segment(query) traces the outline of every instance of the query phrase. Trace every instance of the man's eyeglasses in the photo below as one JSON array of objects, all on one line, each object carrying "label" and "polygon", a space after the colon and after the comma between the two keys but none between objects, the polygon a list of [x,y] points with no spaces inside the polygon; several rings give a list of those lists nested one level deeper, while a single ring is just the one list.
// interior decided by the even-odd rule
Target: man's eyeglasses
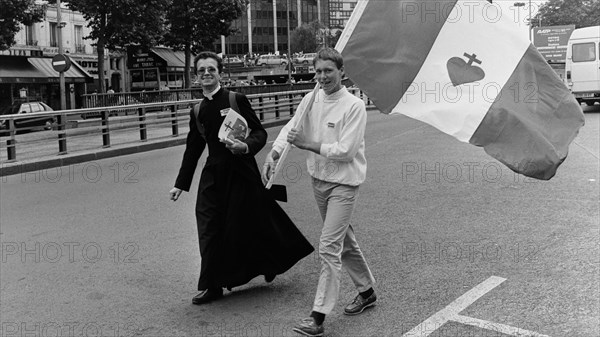
[{"label": "man's eyeglasses", "polygon": [[212,74],[217,72],[217,69],[213,67],[209,67],[207,68],[198,68],[197,70],[197,74],[199,75],[203,74],[207,71]]}]

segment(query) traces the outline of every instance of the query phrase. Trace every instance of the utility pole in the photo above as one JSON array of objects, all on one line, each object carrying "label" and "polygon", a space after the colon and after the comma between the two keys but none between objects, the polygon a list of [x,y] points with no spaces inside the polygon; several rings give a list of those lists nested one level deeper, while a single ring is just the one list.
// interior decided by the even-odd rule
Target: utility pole
[{"label": "utility pole", "polygon": [[287,43],[288,47],[287,54],[288,65],[287,63],[288,71],[288,81],[291,85],[292,81],[291,78],[292,78],[291,74],[292,70],[291,71],[292,65],[291,52],[290,31],[290,0],[287,0],[287,11],[286,9],[287,17]]},{"label": "utility pole", "polygon": [[[61,1],[57,0],[56,4],[57,6],[57,26],[58,54],[61,55],[63,54],[62,31],[63,26],[61,14]],[[59,74],[59,84],[60,96],[61,110],[66,110],[66,103],[65,80],[65,75],[63,70]]]}]

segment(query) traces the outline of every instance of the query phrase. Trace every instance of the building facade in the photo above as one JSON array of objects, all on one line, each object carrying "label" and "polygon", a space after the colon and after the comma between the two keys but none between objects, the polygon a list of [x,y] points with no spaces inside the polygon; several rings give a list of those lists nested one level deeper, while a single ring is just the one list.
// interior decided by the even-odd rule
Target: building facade
[{"label": "building facade", "polygon": [[231,55],[258,54],[278,53],[282,54],[287,53],[288,47],[287,15],[289,2],[290,31],[304,24],[319,21],[329,28],[329,0],[250,0],[245,13],[231,24],[239,33],[226,37],[221,41],[215,43],[215,51]]},{"label": "building facade", "polygon": [[[59,73],[52,68],[51,58],[59,53],[59,34],[62,34],[62,52],[74,62],[71,67],[65,74],[67,109],[81,107],[81,94],[94,92],[98,87],[98,80],[97,67],[99,62],[95,48],[90,40],[84,38],[89,35],[90,31],[82,14],[69,9],[63,4],[61,8],[61,23],[57,19],[57,5],[48,5],[44,21],[25,26],[15,35],[16,44],[6,51],[0,51],[0,107],[23,101],[43,101],[55,109],[60,109]],[[119,53],[109,52],[104,60],[105,68],[106,87],[111,86],[116,90],[127,87],[124,74],[124,57]]]},{"label": "building facade", "polygon": [[352,12],[356,6],[358,0],[329,0],[330,25],[330,29],[334,32],[343,30],[348,22]]}]

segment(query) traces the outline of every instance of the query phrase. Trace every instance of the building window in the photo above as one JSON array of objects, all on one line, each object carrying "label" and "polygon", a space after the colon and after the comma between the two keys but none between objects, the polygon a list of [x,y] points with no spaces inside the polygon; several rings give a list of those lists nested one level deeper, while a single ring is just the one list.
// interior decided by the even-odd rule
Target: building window
[{"label": "building window", "polygon": [[50,22],[50,40],[49,38],[50,43],[50,47],[56,47],[58,46],[58,42],[57,37],[58,36],[57,31],[58,30],[57,23],[53,22]]},{"label": "building window", "polygon": [[349,18],[351,16],[352,12],[353,11],[341,11],[340,13],[342,18]]},{"label": "building window", "polygon": [[32,25],[28,25],[30,26],[25,26],[26,44],[26,45],[31,46],[37,46],[37,41],[35,37],[34,30],[34,26]]},{"label": "building window", "polygon": [[330,10],[334,11],[341,10],[342,8],[342,3],[329,3],[329,6]]},{"label": "building window", "polygon": [[75,44],[76,52],[81,53],[85,53],[85,46],[83,42],[83,26],[79,25],[75,25],[74,30],[75,36],[74,41],[75,39]]}]

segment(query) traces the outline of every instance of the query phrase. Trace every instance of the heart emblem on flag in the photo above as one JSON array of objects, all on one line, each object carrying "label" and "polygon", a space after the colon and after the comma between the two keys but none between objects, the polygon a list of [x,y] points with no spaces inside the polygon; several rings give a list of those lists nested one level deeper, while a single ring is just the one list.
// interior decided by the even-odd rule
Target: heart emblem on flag
[{"label": "heart emblem on flag", "polygon": [[458,57],[453,57],[448,60],[447,64],[447,68],[449,76],[453,85],[456,86],[467,83],[478,81],[485,77],[485,72],[479,67],[471,64],[474,62],[481,64],[481,61],[476,59],[476,55],[470,55],[466,54],[463,55],[470,59],[466,63],[462,58]]}]

